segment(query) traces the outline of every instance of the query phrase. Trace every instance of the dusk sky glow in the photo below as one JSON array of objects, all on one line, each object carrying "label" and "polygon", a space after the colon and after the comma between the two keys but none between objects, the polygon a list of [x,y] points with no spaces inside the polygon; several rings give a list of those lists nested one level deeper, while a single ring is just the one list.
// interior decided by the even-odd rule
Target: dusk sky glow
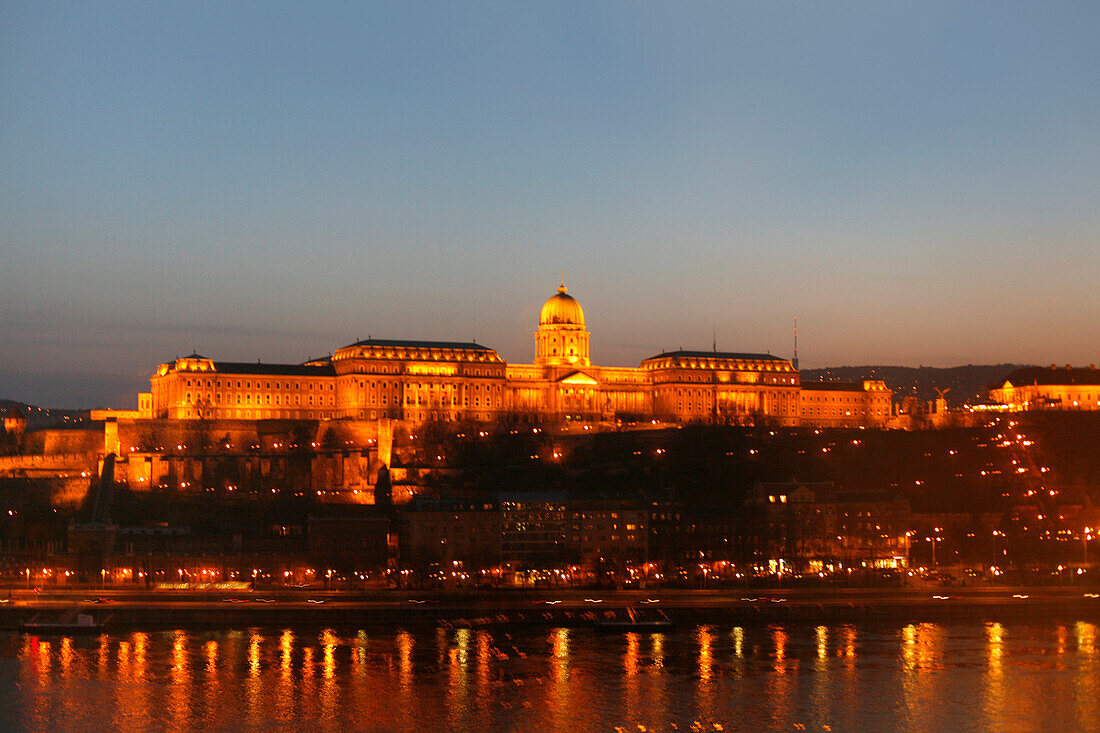
[{"label": "dusk sky glow", "polygon": [[595,364],[632,366],[663,349],[719,349],[792,355],[792,318],[797,315],[803,368],[857,364],[1100,363],[1100,3],[301,3],[4,3],[0,16],[0,396],[47,406],[132,408],[157,364],[196,350],[219,361],[301,362],[365,337],[479,341],[513,362],[531,362],[540,305],[557,287],[560,270],[585,311]]}]

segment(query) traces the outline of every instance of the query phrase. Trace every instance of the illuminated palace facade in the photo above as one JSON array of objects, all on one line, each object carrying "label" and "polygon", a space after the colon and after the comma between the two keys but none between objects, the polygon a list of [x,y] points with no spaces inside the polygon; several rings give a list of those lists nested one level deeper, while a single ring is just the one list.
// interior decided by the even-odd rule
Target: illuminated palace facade
[{"label": "illuminated palace facade", "polygon": [[[194,354],[161,365],[151,379],[151,392],[139,396],[138,418],[234,420],[320,419],[391,420],[414,424],[429,421],[491,421],[509,414],[532,420],[750,424],[760,421],[789,426],[815,423],[805,418],[799,371],[790,361],[773,355],[679,350],[651,356],[635,368],[594,366],[589,357],[590,336],[582,308],[563,285],[541,307],[533,364],[507,364],[495,350],[476,343],[368,339],[340,348],[329,357],[294,365],[256,364],[219,362]],[[891,416],[889,391],[879,383],[837,386],[832,400],[848,420],[817,420],[822,424],[871,427],[885,425]],[[831,399],[818,389],[813,398],[819,402]]]},{"label": "illuminated palace facade", "polygon": [[990,392],[991,400],[1004,406],[1009,411],[1064,410],[1100,410],[1100,370],[1093,364],[1086,368],[1067,365],[1063,368],[1056,365],[1048,367],[1028,367],[1015,370],[1006,377],[1004,382]]}]

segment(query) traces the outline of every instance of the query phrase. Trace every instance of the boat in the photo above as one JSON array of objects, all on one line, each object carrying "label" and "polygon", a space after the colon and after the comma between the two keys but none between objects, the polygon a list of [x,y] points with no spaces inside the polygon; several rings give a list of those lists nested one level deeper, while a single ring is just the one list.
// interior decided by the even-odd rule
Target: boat
[{"label": "boat", "polygon": [[96,633],[102,631],[104,623],[91,614],[82,612],[82,608],[74,607],[55,620],[42,620],[36,615],[20,624],[20,630],[25,633],[42,634],[67,634]]},{"label": "boat", "polygon": [[597,631],[627,632],[632,631],[661,631],[670,629],[674,624],[665,613],[658,609],[653,609],[642,612],[629,606],[625,611],[625,617],[615,614],[596,619],[594,626]]}]

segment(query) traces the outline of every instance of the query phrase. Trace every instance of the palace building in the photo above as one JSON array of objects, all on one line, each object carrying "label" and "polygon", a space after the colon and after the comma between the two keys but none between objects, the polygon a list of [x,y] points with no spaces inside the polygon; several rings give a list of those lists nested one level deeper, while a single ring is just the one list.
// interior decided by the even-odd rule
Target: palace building
[{"label": "palace building", "polygon": [[492,421],[507,415],[534,421],[701,423],[739,424],[881,426],[890,418],[890,393],[880,381],[819,393],[808,401],[797,369],[790,360],[768,354],[678,350],[657,354],[632,367],[594,366],[590,358],[590,337],[582,307],[563,283],[542,307],[535,336],[535,356],[532,364],[508,364],[496,351],[479,343],[368,339],[337,349],[331,356],[293,365],[223,362],[194,354],[160,365],[151,378],[151,392],[139,395],[139,408],[132,417],[187,420],[387,420],[415,424],[431,421]]},{"label": "palace building", "polygon": [[991,400],[1004,406],[1009,411],[1068,410],[1100,410],[1100,371],[1093,365],[1078,367],[1052,365],[1048,367],[1028,367],[1015,370],[1005,377],[1004,382],[989,392]]}]

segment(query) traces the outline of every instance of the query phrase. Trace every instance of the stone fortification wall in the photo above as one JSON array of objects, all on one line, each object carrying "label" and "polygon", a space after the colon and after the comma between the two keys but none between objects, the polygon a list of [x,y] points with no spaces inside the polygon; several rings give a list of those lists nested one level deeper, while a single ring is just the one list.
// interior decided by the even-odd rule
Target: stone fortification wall
[{"label": "stone fortification wall", "polygon": [[97,454],[102,450],[103,440],[103,434],[101,429],[86,430],[82,429],[46,429],[27,433],[24,439],[24,453],[41,455],[56,454],[89,453]]},{"label": "stone fortification wall", "polygon": [[121,453],[172,450],[178,446],[197,447],[202,444],[215,445],[227,441],[235,450],[257,445],[264,449],[300,442],[320,444],[327,432],[333,447],[366,448],[379,438],[379,421],[343,420],[217,420],[135,419],[118,421],[118,442]]},{"label": "stone fortification wall", "polygon": [[0,456],[0,476],[57,476],[86,474],[83,478],[97,474],[97,464],[99,456],[97,452],[76,453]]}]

